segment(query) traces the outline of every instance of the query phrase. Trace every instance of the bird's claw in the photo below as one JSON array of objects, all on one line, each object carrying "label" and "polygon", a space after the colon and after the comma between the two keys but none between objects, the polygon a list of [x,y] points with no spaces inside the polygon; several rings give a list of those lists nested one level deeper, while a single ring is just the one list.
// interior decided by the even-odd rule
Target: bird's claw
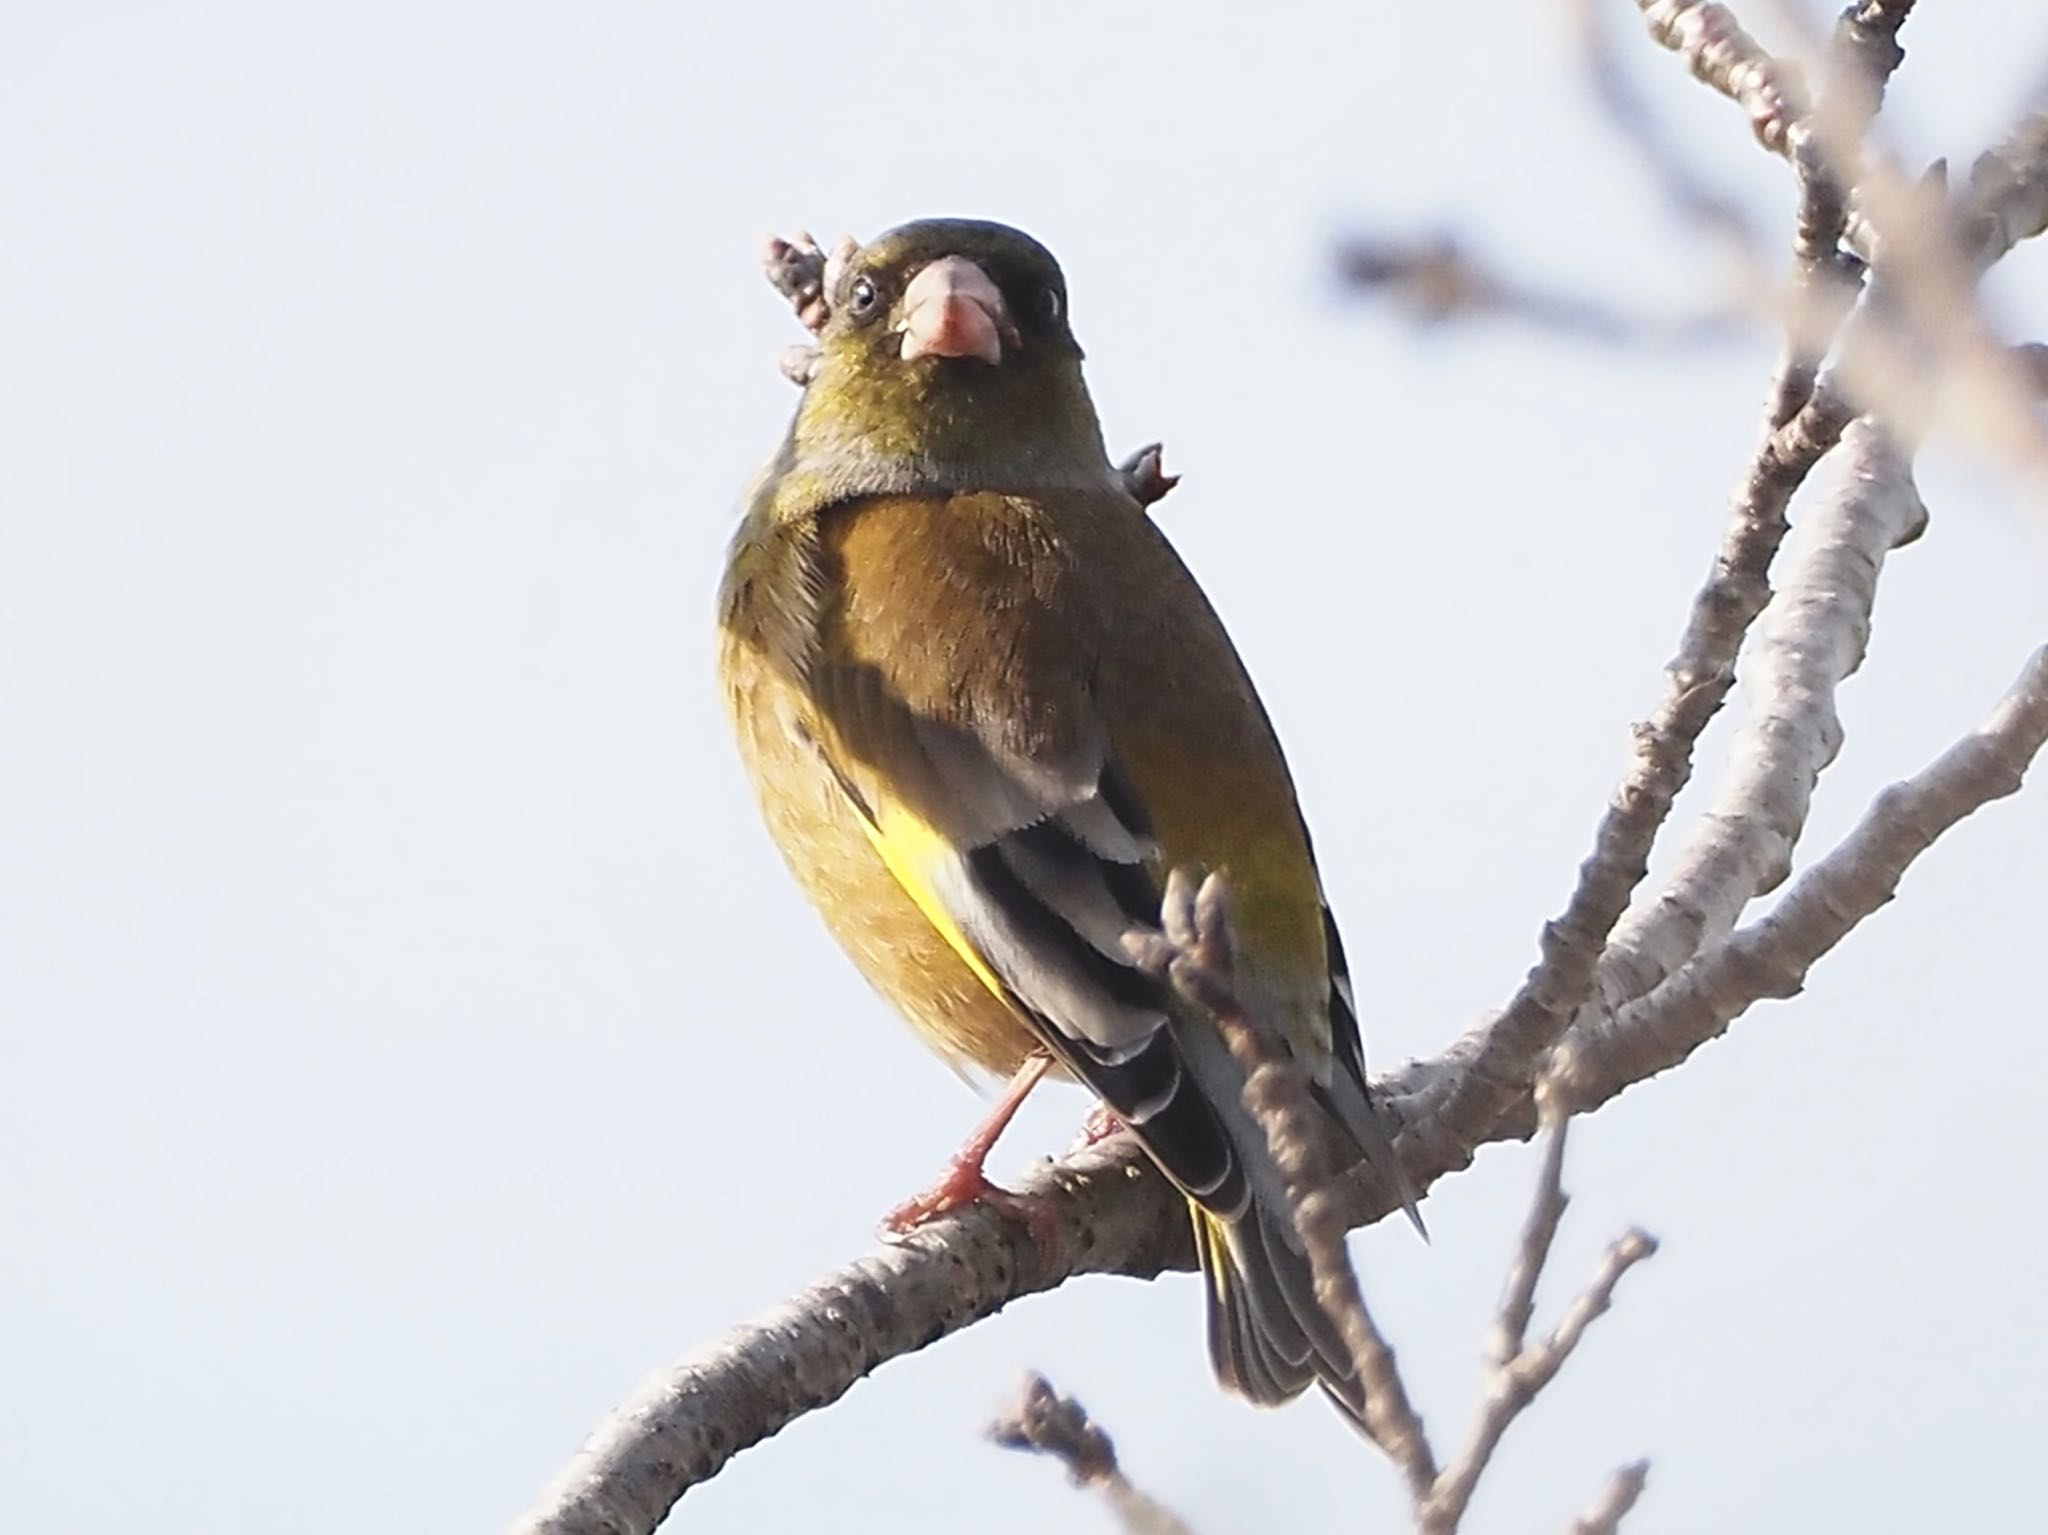
[{"label": "bird's claw", "polygon": [[885,1238],[905,1238],[928,1224],[967,1208],[981,1204],[1028,1227],[1037,1245],[1049,1248],[1057,1238],[1057,1218],[1050,1204],[1044,1200],[1005,1189],[989,1181],[979,1163],[956,1159],[934,1185],[892,1209],[884,1217],[880,1227]]},{"label": "bird's claw", "polygon": [[1097,1104],[1084,1119],[1079,1134],[1070,1151],[1079,1151],[1098,1144],[1127,1129],[1123,1120],[1105,1104]]}]

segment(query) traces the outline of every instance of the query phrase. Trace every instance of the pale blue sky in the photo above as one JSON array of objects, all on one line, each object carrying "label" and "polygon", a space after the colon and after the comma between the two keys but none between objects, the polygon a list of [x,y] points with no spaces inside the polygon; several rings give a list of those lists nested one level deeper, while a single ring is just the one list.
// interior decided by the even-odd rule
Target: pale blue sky
[{"label": "pale blue sky", "polygon": [[[1003,217],[1059,252],[1112,445],[1163,437],[1186,482],[1160,514],[1232,626],[1292,752],[1381,1062],[1433,1050],[1512,988],[1569,880],[1710,552],[1764,392],[1769,337],[1694,355],[1606,355],[1494,328],[1429,334],[1336,300],[1324,256],[1340,229],[1461,227],[1537,274],[1648,305],[1680,301],[1715,270],[1587,106],[1554,6],[823,4],[17,7],[0,60],[0,998],[0,1521],[58,1532],[448,1531],[502,1525],[644,1372],[864,1248],[877,1215],[932,1173],[979,1106],[860,983],[798,897],[756,823],[711,687],[712,595],[739,487],[774,444],[795,398],[773,361],[796,332],[754,267],[766,231],[869,232],[924,213]],[[2045,787],[1945,840],[1795,1005],[1766,1007],[1672,1078],[1626,1095],[1577,1137],[1561,1281],[1631,1220],[1667,1243],[1503,1455],[1473,1529],[1558,1530],[1622,1459],[1656,1462],[1633,1532],[2004,1527],[2033,1502],[2048,1377],[2040,1204]],[[688,1496],[681,1529],[1107,1530],[1052,1469],[981,1445],[978,1424],[1030,1366],[1097,1410],[1138,1478],[1213,1534],[1399,1527],[1396,1479],[1316,1402],[1259,1415],[1211,1389],[1194,1281],[1080,1283],[897,1365]],[[2048,512],[1940,452],[1923,473],[1933,529],[1894,563],[1808,849],[1984,714],[2048,626]],[[1431,1197],[1429,1248],[1394,1226],[1359,1239],[1369,1287],[1440,1435],[1461,1421],[1533,1158],[1505,1147]],[[1967,158],[2042,82],[2048,13],[1986,0],[1915,17],[1893,122],[1914,153]],[[1616,0],[1645,88],[1724,183],[1782,228],[1788,182],[1729,109],[1637,37]],[[997,1156],[999,1169],[1064,1145],[1084,1103],[1048,1091]],[[2022,250],[1998,293],[2018,329],[2048,330],[2043,252]]]}]

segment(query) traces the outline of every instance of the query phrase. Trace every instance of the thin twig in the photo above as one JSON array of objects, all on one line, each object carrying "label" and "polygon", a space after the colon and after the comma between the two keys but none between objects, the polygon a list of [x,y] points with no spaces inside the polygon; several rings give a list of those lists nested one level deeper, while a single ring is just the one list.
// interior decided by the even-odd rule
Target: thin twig
[{"label": "thin twig", "polygon": [[1568,1200],[1561,1183],[1569,1120],[1563,1096],[1551,1090],[1549,1076],[1536,1089],[1539,1119],[1545,1133],[1546,1147],[1535,1190],[1492,1331],[1480,1405],[1467,1439],[1416,1506],[1419,1535],[1449,1535],[1459,1527],[1475,1491],[1508,1429],[1557,1375],[1593,1321],[1610,1307],[1615,1287],[1627,1271],[1656,1252],[1655,1238],[1633,1229],[1611,1245],[1591,1284],[1574,1300],[1553,1332],[1532,1345],[1527,1340],[1535,1294]]},{"label": "thin twig", "polygon": [[1641,1496],[1648,1478],[1649,1464],[1648,1460],[1638,1460],[1618,1470],[1610,1480],[1599,1499],[1571,1525],[1570,1535],[1612,1535]]},{"label": "thin twig", "polygon": [[1185,871],[1174,869],[1165,882],[1159,934],[1134,934],[1125,941],[1142,965],[1169,976],[1177,989],[1213,1019],[1246,1077],[1243,1100],[1266,1135],[1270,1151],[1285,1180],[1290,1206],[1285,1213],[1300,1235],[1313,1272],[1317,1299],[1343,1335],[1362,1394],[1360,1426],[1398,1466],[1417,1497],[1436,1479],[1436,1464],[1426,1431],[1410,1398],[1393,1353],[1367,1307],[1345,1240],[1349,1227],[1343,1204],[1331,1187],[1332,1171],[1305,1073],[1290,1053],[1280,1051],[1235,995],[1227,891],[1222,875],[1211,873],[1197,887]]},{"label": "thin twig", "polygon": [[1814,110],[1841,153],[1824,155],[1814,135],[1791,135],[1788,148],[1800,192],[1794,235],[1795,272],[1792,306],[1796,321],[1788,327],[1787,350],[1777,372],[1770,412],[1774,425],[1790,419],[1810,398],[1831,339],[1861,291],[1865,262],[1842,245],[1850,214],[1850,191],[1859,178],[1862,140],[1880,108],[1886,84],[1905,56],[1896,38],[1915,0],[1863,0],[1842,14],[1836,26],[1823,89]]},{"label": "thin twig", "polygon": [[1743,330],[1746,316],[1732,305],[1669,316],[1636,315],[1592,294],[1539,286],[1481,262],[1450,236],[1415,241],[1356,235],[1339,243],[1334,259],[1339,282],[1355,293],[1390,296],[1423,325],[1439,325],[1455,319],[1488,316],[1515,321],[1571,339],[1618,347],[1668,346],[1686,347],[1726,340]]},{"label": "thin twig", "polygon": [[1613,139],[1639,157],[1653,182],[1683,219],[1718,237],[1745,267],[1754,264],[1761,240],[1751,219],[1734,199],[1712,188],[1693,165],[1640,93],[1614,47],[1601,0],[1568,0],[1571,29],[1594,99],[1614,127]]},{"label": "thin twig", "polygon": [[1505,1368],[1523,1352],[1534,1309],[1535,1292],[1569,1200],[1561,1185],[1570,1117],[1559,1111],[1559,1100],[1546,1078],[1538,1084],[1536,1095],[1538,1120],[1544,1131],[1545,1150],[1536,1189],[1509,1274],[1488,1350],[1489,1361],[1497,1368]]},{"label": "thin twig", "polygon": [[1772,153],[1791,159],[1796,142],[1811,132],[1807,88],[1796,66],[1770,55],[1750,36],[1727,7],[1710,0],[1636,0],[1654,40],[1677,54],[1695,77],[1745,110],[1758,141]]},{"label": "thin twig", "polygon": [[1446,1466],[1422,1512],[1419,1529],[1426,1535],[1445,1535],[1457,1529],[1473,1493],[1507,1429],[1554,1378],[1581,1341],[1588,1326],[1611,1307],[1614,1290],[1627,1271],[1656,1252],[1656,1239],[1639,1230],[1630,1230],[1609,1247],[1593,1279],[1549,1337],[1522,1352],[1509,1365],[1492,1373],[1469,1439],[1457,1457]]},{"label": "thin twig", "polygon": [[[1994,250],[2005,237],[2024,238],[2037,211],[2048,220],[2048,165],[2039,164],[2045,147],[2031,117],[2012,138],[2004,175],[1987,194],[1988,203],[2015,216],[2011,226],[1969,238],[1973,197],[1960,221],[1947,204],[1942,178],[1910,178],[1888,160],[1861,155],[1863,119],[1855,112],[1815,112],[1797,66],[1764,50],[1726,7],[1711,0],[1635,0],[1655,41],[1678,54],[1696,78],[1743,108],[1761,145],[1792,163],[1804,183],[1828,175],[1855,190],[1848,199],[1847,240],[1886,280],[1885,288],[1911,329],[1908,345],[1873,330],[1860,353],[1844,353],[1851,383],[1865,407],[1885,407],[1895,432],[1910,423],[1889,405],[1933,385],[1940,398],[1940,419],[1985,453],[2025,476],[2037,491],[2048,496],[2048,430],[2038,421],[2028,377],[1991,333],[1972,291],[1983,268],[1970,259],[1979,240]],[[1918,362],[1917,351],[1930,352],[1938,364],[1931,373]],[[1858,8],[1889,15],[1902,7],[1872,3]]]},{"label": "thin twig", "polygon": [[988,1425],[987,1436],[1001,1447],[1050,1456],[1062,1463],[1075,1485],[1092,1488],[1101,1494],[1128,1535],[1193,1535],[1192,1529],[1173,1512],[1132,1484],[1121,1468],[1112,1441],[1076,1400],[1060,1395],[1043,1376],[1034,1373],[1026,1376],[1019,1399]]}]

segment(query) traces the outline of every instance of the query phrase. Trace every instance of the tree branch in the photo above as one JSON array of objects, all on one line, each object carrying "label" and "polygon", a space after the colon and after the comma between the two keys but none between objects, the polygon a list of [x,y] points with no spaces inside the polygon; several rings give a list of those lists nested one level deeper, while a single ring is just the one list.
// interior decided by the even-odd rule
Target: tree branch
[{"label": "tree branch", "polygon": [[1962,212],[1962,221],[1970,260],[1979,271],[1987,270],[2022,241],[2048,232],[2048,110],[2026,116],[2005,140],[1981,156],[1973,166]]},{"label": "tree branch", "polygon": [[1645,1001],[1622,1011],[1610,1021],[1575,1035],[1567,1089],[1574,1107],[1589,1109],[1630,1085],[1679,1063],[1759,1000],[1795,996],[1812,966],[1859,923],[1891,900],[1906,870],[1942,833],[1990,801],[2017,792],[2027,768],[2048,741],[2048,645],[2035,653],[1988,721],[1915,776],[1882,792],[1846,840],[1802,875],[1770,914],[1713,947]]},{"label": "tree branch", "polygon": [[1691,771],[1692,746],[1733,686],[1735,662],[1748,628],[1769,600],[1769,567],[1789,527],[1787,509],[1794,492],[1848,425],[1848,409],[1832,391],[1822,391],[1786,425],[1767,435],[1742,480],[1720,555],[1694,603],[1676,655],[1667,665],[1665,695],[1650,720],[1636,726],[1634,758],[1603,819],[1566,911],[1542,931],[1542,958],[1502,1014],[1451,1047],[1466,1067],[1442,1083],[1443,1098],[1430,1101],[1415,1130],[1443,1138],[1428,1159],[1454,1156],[1453,1147],[1479,1145],[1496,1121],[1526,1092],[1540,1062],[1593,996],[1607,941],[1647,869],[1650,846]]},{"label": "tree branch", "polygon": [[1786,879],[1818,779],[1840,750],[1843,734],[1835,702],[1836,687],[1859,667],[1867,647],[1878,579],[1888,553],[1919,536],[1927,517],[1905,463],[1876,428],[1860,423],[1846,436],[1842,488],[1807,516],[1781,575],[1782,587],[1758,623],[1743,674],[1754,707],[1732,742],[1715,799],[1692,829],[1660,891],[1618,924],[1601,964],[1596,996],[1579,1021],[1590,1022],[1648,994],[1704,947],[1727,935],[1750,902]]},{"label": "tree branch", "polygon": [[1194,1265],[1183,1199],[1156,1175],[1127,1137],[1118,1137],[1038,1168],[1017,1190],[1044,1210],[1045,1244],[986,1205],[971,1207],[868,1254],[650,1378],[596,1429],[562,1474],[513,1528],[523,1535],[648,1535],[685,1490],[713,1476],[737,1453],[768,1438],[799,1416],[831,1404],[871,1370],[992,1315],[1009,1302],[1089,1272],[1149,1276]]}]

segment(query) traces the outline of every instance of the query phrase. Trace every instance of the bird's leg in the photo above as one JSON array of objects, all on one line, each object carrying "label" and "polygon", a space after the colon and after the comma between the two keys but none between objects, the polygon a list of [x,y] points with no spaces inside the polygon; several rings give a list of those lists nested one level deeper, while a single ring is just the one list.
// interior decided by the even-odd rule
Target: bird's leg
[{"label": "bird's leg", "polygon": [[1124,1121],[1106,1104],[1098,1103],[1085,1118],[1078,1136],[1070,1151],[1078,1151],[1095,1145],[1126,1129]]},{"label": "bird's leg", "polygon": [[1018,1069],[996,1103],[951,1159],[946,1171],[933,1186],[890,1211],[882,1223],[886,1232],[901,1235],[968,1205],[984,1202],[1029,1221],[1036,1230],[1040,1223],[1035,1204],[988,1181],[983,1168],[987,1157],[1024,1102],[1052,1064],[1048,1055],[1034,1052]]}]

